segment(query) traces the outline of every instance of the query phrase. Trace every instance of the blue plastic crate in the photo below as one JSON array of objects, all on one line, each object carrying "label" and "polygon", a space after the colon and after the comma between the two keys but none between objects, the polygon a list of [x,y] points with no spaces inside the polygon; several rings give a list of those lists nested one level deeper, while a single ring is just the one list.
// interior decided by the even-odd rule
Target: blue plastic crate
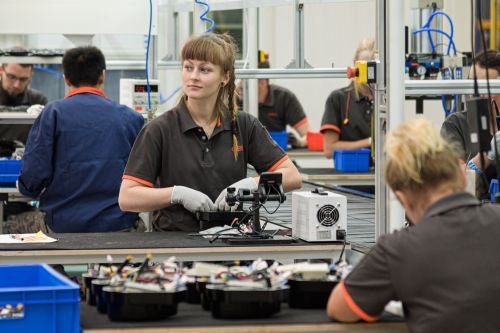
[{"label": "blue plastic crate", "polygon": [[348,172],[369,172],[370,153],[370,149],[364,148],[359,150],[334,150],[333,156],[335,169],[339,171]]},{"label": "blue plastic crate", "polygon": [[273,139],[283,150],[287,151],[288,139],[288,134],[286,131],[276,132],[270,131],[269,133],[270,135]]},{"label": "blue plastic crate", "polygon": [[492,179],[490,183],[489,191],[490,195],[490,198],[491,202],[495,202],[495,196],[497,192],[500,192],[499,184],[497,179]]},{"label": "blue plastic crate", "polygon": [[19,176],[21,168],[21,160],[12,160],[7,159],[3,160],[0,160],[0,186],[5,187],[11,187],[9,186],[15,187],[15,184]]},{"label": "blue plastic crate", "polygon": [[74,333],[80,333],[79,286],[61,275],[48,266],[43,264],[0,266],[0,307],[5,308],[7,304],[15,308],[21,303],[23,311],[14,311],[13,315],[0,312],[0,332]]}]

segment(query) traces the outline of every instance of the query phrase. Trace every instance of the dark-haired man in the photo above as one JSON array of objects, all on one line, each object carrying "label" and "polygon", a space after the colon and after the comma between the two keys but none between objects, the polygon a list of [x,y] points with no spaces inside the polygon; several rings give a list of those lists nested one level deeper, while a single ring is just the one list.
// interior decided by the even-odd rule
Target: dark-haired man
[{"label": "dark-haired man", "polygon": [[[48,99],[40,92],[29,87],[33,73],[33,65],[29,64],[4,64],[0,66],[0,77],[1,81],[0,90],[0,105],[11,107],[24,106],[29,107],[35,105],[45,105]],[[0,139],[9,141],[11,142],[15,140],[25,143],[30,129],[32,125],[0,125]],[[4,154],[6,158],[13,152],[11,151]],[[1,151],[0,156],[2,156]]]},{"label": "dark-haired man", "polygon": [[[274,84],[270,84],[268,79],[258,79],[258,98],[259,104],[258,119],[268,131],[285,131],[288,125],[295,129],[300,136],[293,145],[299,147],[303,147],[307,146],[307,131],[310,131],[310,126],[308,120],[301,104],[295,94],[286,88]],[[263,69],[271,68],[268,61],[259,62],[258,68]],[[241,81],[237,88],[241,97],[243,94],[243,89]]]},{"label": "dark-haired man", "polygon": [[62,63],[66,82],[70,89],[64,99],[52,102],[47,105],[35,122],[29,135],[18,184],[21,194],[32,197],[40,197],[40,210],[45,213],[45,223],[49,230],[56,232],[92,232],[130,230],[136,222],[138,214],[122,212],[118,205],[118,196],[121,179],[132,145],[144,122],[143,117],[138,113],[107,98],[103,91],[105,75],[105,58],[99,49],[90,46],[71,49],[65,53]]},{"label": "dark-haired man", "polygon": [[[484,170],[481,170],[480,155],[478,152],[478,148],[471,144],[470,131],[466,112],[458,112],[449,116],[442,125],[441,133],[448,141],[452,142],[458,152],[460,157],[467,163],[468,161],[468,167],[477,172],[476,183],[476,196],[480,199],[488,199],[489,182],[496,177],[496,169],[493,162],[494,158],[494,149],[489,155],[484,153]],[[476,56],[475,72],[472,68],[469,75],[470,79],[474,78],[474,72],[478,80],[484,80],[486,79],[495,80],[499,77],[500,71],[500,52],[491,50],[480,53]],[[495,123],[496,113],[496,108],[492,106],[492,111],[491,118],[492,122],[490,128],[492,137],[498,130]],[[491,94],[492,103],[496,103],[500,108],[500,94]],[[500,134],[496,134],[498,139]]]}]

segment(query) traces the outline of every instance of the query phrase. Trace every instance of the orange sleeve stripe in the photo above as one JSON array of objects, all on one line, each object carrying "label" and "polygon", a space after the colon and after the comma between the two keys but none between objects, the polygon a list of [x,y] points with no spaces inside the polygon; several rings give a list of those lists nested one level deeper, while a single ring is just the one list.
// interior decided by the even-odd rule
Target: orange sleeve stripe
[{"label": "orange sleeve stripe", "polygon": [[323,132],[325,130],[332,130],[338,133],[341,133],[341,129],[338,127],[334,125],[330,125],[326,124],[328,125],[322,125],[324,126],[320,127],[320,132]]},{"label": "orange sleeve stripe", "polygon": [[139,178],[127,175],[123,175],[122,179],[128,179],[139,183],[149,187],[154,187],[153,183],[150,182]]},{"label": "orange sleeve stripe", "polygon": [[291,127],[296,128],[297,128],[306,123],[307,121],[307,117],[305,117],[294,125]]},{"label": "orange sleeve stripe", "polygon": [[349,294],[345,287],[343,279],[340,283],[340,288],[343,296],[350,309],[363,320],[367,322],[372,322],[376,321],[379,317],[375,316],[371,316],[369,315],[365,312],[357,305]]},{"label": "orange sleeve stripe", "polygon": [[286,155],[283,157],[278,161],[269,169],[266,171],[271,172],[273,171],[286,160],[288,159],[288,155]]}]

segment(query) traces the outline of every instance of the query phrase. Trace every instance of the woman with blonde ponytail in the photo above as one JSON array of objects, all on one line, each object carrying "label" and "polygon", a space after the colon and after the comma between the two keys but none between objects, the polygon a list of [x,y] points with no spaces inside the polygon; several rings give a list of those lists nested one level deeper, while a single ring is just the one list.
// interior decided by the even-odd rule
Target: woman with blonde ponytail
[{"label": "woman with blonde ponytail", "polygon": [[[369,86],[352,81],[347,87],[335,90],[328,96],[325,105],[325,109],[320,130],[324,135],[324,144],[323,149],[324,153],[327,158],[332,158],[332,154],[335,149],[341,150],[346,149],[350,150],[366,148],[370,148],[372,143],[371,132],[371,122],[373,110],[373,94]],[[373,60],[376,58],[375,41],[372,37],[362,40],[356,50],[352,62]]]},{"label": "woman with blonde ponytail", "polygon": [[400,126],[388,134],[385,148],[386,154],[385,177],[387,183],[403,206],[412,226],[380,237],[372,249],[344,280],[337,285],[331,294],[327,308],[328,316],[338,321],[376,321],[391,300],[402,301],[405,319],[410,332],[498,332],[500,327],[500,279],[500,205],[489,203],[483,204],[465,190],[466,181],[464,164],[449,143],[444,140],[430,122],[423,119],[416,119]]},{"label": "woman with blonde ponytail", "polygon": [[243,188],[254,190],[257,186],[260,177],[247,177],[247,165],[251,164],[258,172],[271,171],[282,172],[285,192],[301,187],[301,176],[286,154],[271,138],[256,118],[244,112],[237,112],[235,104],[235,62],[236,46],[234,41],[229,35],[208,33],[188,39],[181,51],[183,93],[177,106],[149,123],[140,133],[135,143],[126,166],[120,191],[119,204],[123,211],[141,212],[156,211],[153,226],[156,231],[172,231],[179,230],[192,231],[200,229],[194,213],[202,211],[229,210],[225,200],[227,187]]}]

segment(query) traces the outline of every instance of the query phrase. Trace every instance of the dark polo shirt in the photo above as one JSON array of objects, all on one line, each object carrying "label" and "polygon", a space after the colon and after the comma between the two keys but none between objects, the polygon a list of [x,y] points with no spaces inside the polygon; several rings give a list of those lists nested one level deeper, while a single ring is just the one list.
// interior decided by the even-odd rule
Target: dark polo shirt
[{"label": "dark polo shirt", "polygon": [[[3,88],[0,83],[0,105],[5,106],[30,106],[35,104],[39,104],[43,105],[47,104],[47,98],[43,94],[36,90],[27,88],[25,92],[14,97],[9,96],[7,92]],[[0,125],[0,139],[9,140],[19,140],[25,144],[31,127],[31,125],[13,125]]]},{"label": "dark polo shirt", "polygon": [[412,333],[444,332],[498,332],[500,327],[500,205],[482,204],[469,193],[456,193],[443,198],[427,209],[421,221],[416,225],[381,237],[373,248],[353,270],[340,287],[349,307],[363,319],[367,321],[375,321],[390,300],[399,300],[403,302],[406,321]]},{"label": "dark polo shirt", "polygon": [[[441,128],[441,135],[454,146],[461,159],[462,159],[466,162],[475,156],[478,152],[478,148],[471,144],[469,127],[466,112],[458,112],[453,114],[452,114],[446,118]],[[484,173],[486,177],[486,179],[479,174],[476,178],[476,196],[481,199],[487,199],[488,197],[489,183],[491,179],[496,178],[496,169],[494,163],[488,167]]]},{"label": "dark polo shirt", "polygon": [[[271,138],[263,126],[256,118],[245,112],[239,112],[237,117],[239,150],[238,159],[235,161],[232,146],[231,121],[228,110],[223,113],[210,139],[205,133],[193,120],[182,100],[176,107],[157,118],[143,128],[136,140],[130,155],[123,178],[133,180],[150,187],[162,188],[180,185],[197,190],[209,196],[214,202],[222,190],[239,180],[247,177],[247,164],[254,166],[257,172],[272,171],[288,158],[284,152]],[[156,230],[174,231],[179,230],[193,231],[199,229],[195,216],[180,205],[172,205],[155,213],[153,224]]]},{"label": "dark polo shirt", "polygon": [[273,84],[269,84],[269,91],[266,100],[263,104],[259,104],[259,120],[268,131],[285,131],[287,125],[296,128],[305,123],[307,120],[305,113],[300,103],[294,93],[287,89]]},{"label": "dark polo shirt", "polygon": [[[339,133],[340,136],[339,141],[355,141],[365,139],[371,136],[371,117],[373,110],[373,103],[367,98],[360,95],[357,97],[355,92],[353,82],[350,85],[344,88],[333,91],[328,97],[326,101],[325,108],[320,129],[322,133],[329,130]],[[343,124],[346,117],[349,120],[347,124]]]}]

